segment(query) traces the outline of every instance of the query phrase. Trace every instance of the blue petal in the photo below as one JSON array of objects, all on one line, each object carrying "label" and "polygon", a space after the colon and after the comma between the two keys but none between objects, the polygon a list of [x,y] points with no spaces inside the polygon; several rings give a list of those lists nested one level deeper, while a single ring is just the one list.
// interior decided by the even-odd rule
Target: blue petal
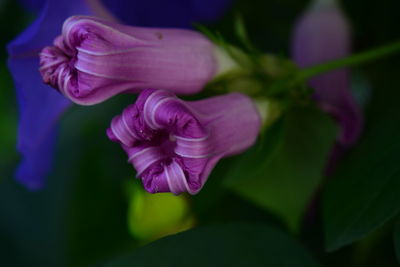
[{"label": "blue petal", "polygon": [[41,142],[36,143],[34,146],[28,149],[24,149],[23,158],[16,172],[16,177],[18,181],[19,181],[31,190],[37,190],[43,187],[45,178],[48,174],[51,167],[53,163],[53,156],[57,138],[56,129],[52,129],[46,133],[46,139]]},{"label": "blue petal", "polygon": [[107,8],[125,23],[140,26],[167,27],[190,27],[195,22],[209,22],[218,18],[227,8],[233,0],[157,0],[134,1],[124,0],[117,1],[113,0],[103,0],[103,2]]},{"label": "blue petal", "polygon": [[45,3],[45,0],[19,0],[19,1],[25,9],[36,12],[39,12]]},{"label": "blue petal", "polygon": [[53,0],[46,2],[40,15],[33,24],[29,27],[19,36],[8,45],[8,50],[9,54],[8,65],[14,80],[17,91],[17,97],[19,106],[20,116],[18,135],[18,149],[22,156],[22,163],[17,172],[17,179],[21,181],[30,188],[35,189],[39,188],[43,183],[43,179],[50,169],[50,165],[49,161],[52,157],[55,135],[56,122],[60,116],[70,104],[70,102],[53,89],[43,83],[38,70],[39,64],[38,54],[43,47],[52,43],[53,39],[60,34],[61,27],[64,20],[68,17],[74,14],[90,14],[89,9],[80,0],[58,1]]}]

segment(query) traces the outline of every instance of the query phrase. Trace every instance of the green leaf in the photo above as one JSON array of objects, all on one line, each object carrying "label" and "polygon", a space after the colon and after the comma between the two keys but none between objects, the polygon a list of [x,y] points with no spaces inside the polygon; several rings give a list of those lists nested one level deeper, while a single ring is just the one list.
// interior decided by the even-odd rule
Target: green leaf
[{"label": "green leaf", "polygon": [[284,233],[267,225],[259,224],[229,223],[209,226],[195,229],[161,239],[141,248],[122,258],[118,259],[107,265],[107,267],[144,266],[148,267],[155,266],[193,267],[216,266],[283,266],[287,267],[294,266],[298,267],[303,266],[311,267],[319,265],[309,254],[303,247]]},{"label": "green leaf", "polygon": [[227,174],[226,185],[234,191],[258,205],[275,213],[281,217],[292,230],[296,231],[307,207],[313,195],[321,181],[323,170],[336,135],[336,128],[330,118],[315,108],[292,108],[285,117],[283,121],[268,131],[261,141],[265,143],[260,147],[256,146],[241,157],[234,168]]},{"label": "green leaf", "polygon": [[397,260],[399,263],[400,265],[400,220],[398,220],[395,225],[394,236],[394,243],[395,249]]},{"label": "green leaf", "polygon": [[374,118],[370,123],[364,136],[359,145],[342,164],[328,186],[324,195],[323,215],[325,228],[326,249],[332,251],[362,238],[382,225],[400,211],[400,166],[397,161],[400,153],[400,144],[398,136],[400,125],[396,123],[399,113],[398,108],[389,109],[390,104],[387,100],[386,115]]},{"label": "green leaf", "polygon": [[238,13],[235,19],[235,25],[234,23],[235,28],[235,32],[239,40],[245,49],[249,52],[258,54],[259,52],[253,45],[250,40],[247,32],[243,17],[239,14]]},{"label": "green leaf", "polygon": [[216,44],[219,44],[220,40],[218,35],[219,34],[215,33],[206,27],[200,24],[194,23],[193,26],[199,31],[213,42]]},{"label": "green leaf", "polygon": [[69,177],[68,200],[64,207],[65,217],[64,221],[65,227],[65,252],[68,266],[89,266],[95,263],[119,254],[135,245],[135,241],[128,231],[127,215],[128,203],[124,188],[124,179],[134,179],[134,171],[130,165],[126,163],[126,156],[118,145],[109,141],[104,133],[108,126],[112,116],[119,113],[122,107],[132,99],[114,98],[106,103],[90,107],[76,107],[70,111],[63,123],[62,133],[60,141],[63,158],[57,160],[60,165],[59,172],[65,172]]},{"label": "green leaf", "polygon": [[12,80],[5,64],[0,64],[0,88],[3,88],[0,91],[0,123],[2,131],[0,138],[0,180],[5,178],[5,173],[8,168],[10,168],[17,158],[16,144],[17,126],[17,115],[15,99],[14,93],[14,89],[12,84]]}]

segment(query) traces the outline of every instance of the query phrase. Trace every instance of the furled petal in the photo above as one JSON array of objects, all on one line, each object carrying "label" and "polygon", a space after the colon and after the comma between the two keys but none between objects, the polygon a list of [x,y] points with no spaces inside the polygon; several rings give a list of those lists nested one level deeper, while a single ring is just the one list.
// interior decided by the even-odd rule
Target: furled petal
[{"label": "furled petal", "polygon": [[108,22],[94,17],[74,16],[66,20],[63,26],[62,33],[54,42],[54,46],[44,48],[40,55],[40,70],[44,81],[58,90],[75,103],[89,105],[100,103],[115,95],[123,92],[136,93],[144,89],[153,87],[170,90],[178,94],[192,94],[201,90],[219,71],[216,52],[220,50],[210,41],[198,32],[180,29],[141,28]]},{"label": "furled petal", "polygon": [[[293,47],[293,56],[296,63],[301,67],[305,67],[320,63],[334,59],[343,57],[349,54],[351,45],[349,25],[344,15],[334,0],[316,0],[311,6],[303,15],[298,22],[294,32]],[[360,134],[362,126],[362,114],[351,93],[350,88],[350,74],[348,69],[342,69],[317,76],[310,81],[310,86],[315,89],[315,98],[321,108],[332,115],[338,122],[341,128],[341,133],[338,139],[339,144],[346,146],[353,144],[358,138]]]},{"label": "furled petal", "polygon": [[253,102],[247,96],[237,93],[229,94],[192,102],[183,101],[177,98],[173,93],[163,90],[147,89],[140,94],[136,103],[126,108],[121,115],[114,118],[107,133],[111,140],[119,142],[128,155],[129,161],[136,168],[138,175],[142,180],[146,190],[151,193],[164,192],[170,192],[177,194],[184,192],[195,194],[202,188],[214,166],[223,157],[238,154],[253,145],[259,133],[261,121],[260,116]]},{"label": "furled petal", "polygon": [[138,26],[165,27],[190,27],[195,22],[201,23],[204,22],[209,22],[216,19],[221,16],[233,0],[157,0],[145,0],[147,1],[131,0],[120,1],[112,0],[103,0],[104,4],[125,23]]}]

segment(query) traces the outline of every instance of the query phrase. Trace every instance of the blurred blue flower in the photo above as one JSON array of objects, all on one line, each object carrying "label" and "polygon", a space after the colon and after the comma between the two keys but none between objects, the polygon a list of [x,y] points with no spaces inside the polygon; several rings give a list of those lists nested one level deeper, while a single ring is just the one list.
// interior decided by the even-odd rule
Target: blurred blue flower
[{"label": "blurred blue flower", "polygon": [[54,38],[60,34],[62,24],[67,17],[74,15],[93,15],[112,20],[118,19],[125,23],[141,26],[190,27],[192,22],[205,22],[214,20],[224,11],[231,0],[147,0],[143,1],[137,0],[104,0],[102,4],[96,0],[20,0],[27,9],[40,12],[38,16],[32,24],[14,40],[8,44],[8,51],[9,55],[8,66],[13,77],[16,89],[20,115],[17,147],[22,156],[22,161],[16,172],[16,178],[30,189],[35,190],[42,187],[46,176],[51,169],[56,139],[57,120],[72,103],[60,94],[43,83],[38,69],[39,65],[39,59],[38,54],[43,47],[52,44]]}]

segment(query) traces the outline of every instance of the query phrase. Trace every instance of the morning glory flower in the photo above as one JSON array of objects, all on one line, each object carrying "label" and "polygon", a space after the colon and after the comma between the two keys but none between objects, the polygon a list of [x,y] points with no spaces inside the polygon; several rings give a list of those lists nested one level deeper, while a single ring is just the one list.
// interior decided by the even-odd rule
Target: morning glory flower
[{"label": "morning glory flower", "polygon": [[196,101],[183,101],[170,92],[165,90],[147,89],[140,94],[135,104],[129,106],[118,116],[114,117],[107,132],[108,136],[112,141],[119,142],[128,155],[128,162],[133,165],[142,181],[146,190],[151,193],[170,192],[177,195],[184,192],[195,194],[199,192],[214,167],[221,158],[237,154],[242,152],[254,144],[260,131],[261,117],[253,101],[248,97],[239,93],[233,93]]},{"label": "morning glory flower", "polygon": [[55,88],[75,103],[83,105],[93,105],[104,101],[117,94],[124,93],[137,93],[146,88],[154,88],[167,89],[179,94],[193,94],[199,92],[205,84],[227,68],[234,65],[233,61],[206,37],[199,33],[191,30],[135,27],[113,23],[95,17],[75,16],[67,19],[63,26],[62,35],[56,38],[53,46],[44,48],[40,54],[40,69],[44,82]]},{"label": "morning glory flower", "polygon": [[[15,177],[30,189],[34,190],[42,187],[51,167],[56,140],[57,124],[58,119],[71,104],[69,100],[43,83],[42,78],[38,70],[39,66],[39,53],[45,47],[51,45],[54,39],[58,36],[63,23],[68,17],[75,15],[86,15],[97,16],[110,21],[121,20],[126,23],[134,23],[138,26],[160,26],[189,27],[192,22],[210,21],[218,17],[224,10],[228,4],[229,0],[205,0],[201,1],[189,0],[173,0],[169,1],[151,0],[142,1],[138,0],[104,0],[105,8],[100,1],[92,0],[24,0],[30,7],[41,11],[36,20],[21,34],[7,45],[9,55],[8,66],[13,77],[17,92],[20,116],[18,131],[18,149],[22,156],[22,160]],[[167,3],[167,7],[161,9]]]},{"label": "morning glory flower", "polygon": [[[335,59],[344,57],[350,55],[351,45],[351,39],[350,28],[344,14],[338,6],[335,0],[318,0],[313,2],[300,19],[297,24],[294,33],[292,52],[294,60],[300,67],[307,67]],[[350,74],[349,69],[340,69],[324,74],[320,75],[310,80],[309,84],[315,91],[314,97],[319,106],[325,111],[332,115],[337,121],[341,129],[338,139],[338,145],[342,147],[348,147],[355,143],[360,135],[362,127],[362,114],[351,93]]]}]

